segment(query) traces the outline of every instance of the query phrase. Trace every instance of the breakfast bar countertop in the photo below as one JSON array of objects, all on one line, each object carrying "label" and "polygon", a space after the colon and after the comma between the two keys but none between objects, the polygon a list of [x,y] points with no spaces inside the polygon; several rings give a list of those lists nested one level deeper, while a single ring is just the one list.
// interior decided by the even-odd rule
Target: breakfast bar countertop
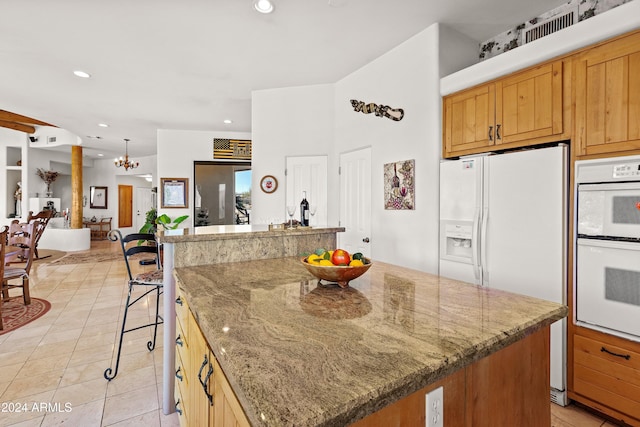
[{"label": "breakfast bar countertop", "polygon": [[300,227],[291,229],[287,228],[282,228],[270,230],[268,225],[241,224],[239,225],[216,225],[187,228],[183,228],[172,230],[166,230],[158,232],[158,238],[161,243],[176,243],[200,241],[215,240],[236,239],[240,237],[258,237],[291,236],[322,234],[341,232],[345,231],[344,227]]},{"label": "breakfast bar countertop", "polygon": [[347,289],[321,284],[301,265],[299,257],[281,258],[175,268],[177,282],[203,333],[252,425],[257,426],[295,426],[344,425],[362,418],[499,350],[567,316],[567,306],[498,290],[479,287],[417,271],[375,261],[367,273],[350,283]]}]

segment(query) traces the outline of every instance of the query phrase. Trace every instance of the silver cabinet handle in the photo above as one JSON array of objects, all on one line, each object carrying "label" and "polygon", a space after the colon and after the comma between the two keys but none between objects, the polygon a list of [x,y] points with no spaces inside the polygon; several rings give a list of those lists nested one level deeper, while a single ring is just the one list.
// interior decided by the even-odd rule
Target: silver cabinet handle
[{"label": "silver cabinet handle", "polygon": [[184,344],[182,339],[180,335],[179,334],[175,341],[176,345],[178,345],[182,347],[183,347]]},{"label": "silver cabinet handle", "polygon": [[[205,353],[203,362],[198,373],[198,377],[199,381],[208,400],[211,406],[213,403],[213,396],[207,392],[207,384],[210,378],[213,373],[213,365],[209,361],[207,355]],[[202,374],[203,370],[208,363],[209,367],[206,377],[204,381],[202,379]]]}]

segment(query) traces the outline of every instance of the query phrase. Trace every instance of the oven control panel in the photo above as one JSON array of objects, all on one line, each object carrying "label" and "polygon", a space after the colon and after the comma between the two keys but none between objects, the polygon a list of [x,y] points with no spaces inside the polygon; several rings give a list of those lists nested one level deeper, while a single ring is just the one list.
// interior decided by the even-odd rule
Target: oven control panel
[{"label": "oven control panel", "polygon": [[640,163],[626,163],[624,164],[619,164],[613,165],[613,178],[636,178],[640,177]]}]

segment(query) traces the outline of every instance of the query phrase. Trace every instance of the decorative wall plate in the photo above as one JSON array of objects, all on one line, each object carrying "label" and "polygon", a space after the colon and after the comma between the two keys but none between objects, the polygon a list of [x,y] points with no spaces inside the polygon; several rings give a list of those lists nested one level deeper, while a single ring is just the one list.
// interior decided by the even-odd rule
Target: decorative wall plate
[{"label": "decorative wall plate", "polygon": [[277,180],[274,176],[270,175],[266,175],[261,179],[260,184],[261,189],[266,193],[271,193],[275,192],[278,186],[278,184]]}]

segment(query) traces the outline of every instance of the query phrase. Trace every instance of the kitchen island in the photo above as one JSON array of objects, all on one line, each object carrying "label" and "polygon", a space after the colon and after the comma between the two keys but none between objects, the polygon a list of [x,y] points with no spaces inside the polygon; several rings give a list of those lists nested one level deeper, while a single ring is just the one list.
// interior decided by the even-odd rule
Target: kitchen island
[{"label": "kitchen island", "polygon": [[496,290],[478,287],[397,266],[376,262],[366,274],[350,283],[347,289],[321,284],[305,270],[296,256],[281,258],[175,268],[178,287],[221,370],[224,376],[250,424],[256,426],[342,426],[354,423],[358,425],[425,425],[425,392],[444,385],[444,425],[550,425],[549,376],[549,325],[567,315],[567,307],[558,304]]},{"label": "kitchen island", "polygon": [[[344,231],[344,227],[317,227],[279,228],[271,231],[269,225],[218,225],[181,229],[158,231],[157,238],[164,248],[163,273],[163,335],[165,342],[170,342],[174,339],[176,331],[175,288],[174,267],[184,268],[194,266],[252,260],[278,258],[293,256],[321,247],[330,248],[336,247],[336,233]],[[174,346],[168,345],[163,348],[163,385],[162,408],[165,415],[175,411],[174,392],[175,378],[173,368],[176,357]]]}]

